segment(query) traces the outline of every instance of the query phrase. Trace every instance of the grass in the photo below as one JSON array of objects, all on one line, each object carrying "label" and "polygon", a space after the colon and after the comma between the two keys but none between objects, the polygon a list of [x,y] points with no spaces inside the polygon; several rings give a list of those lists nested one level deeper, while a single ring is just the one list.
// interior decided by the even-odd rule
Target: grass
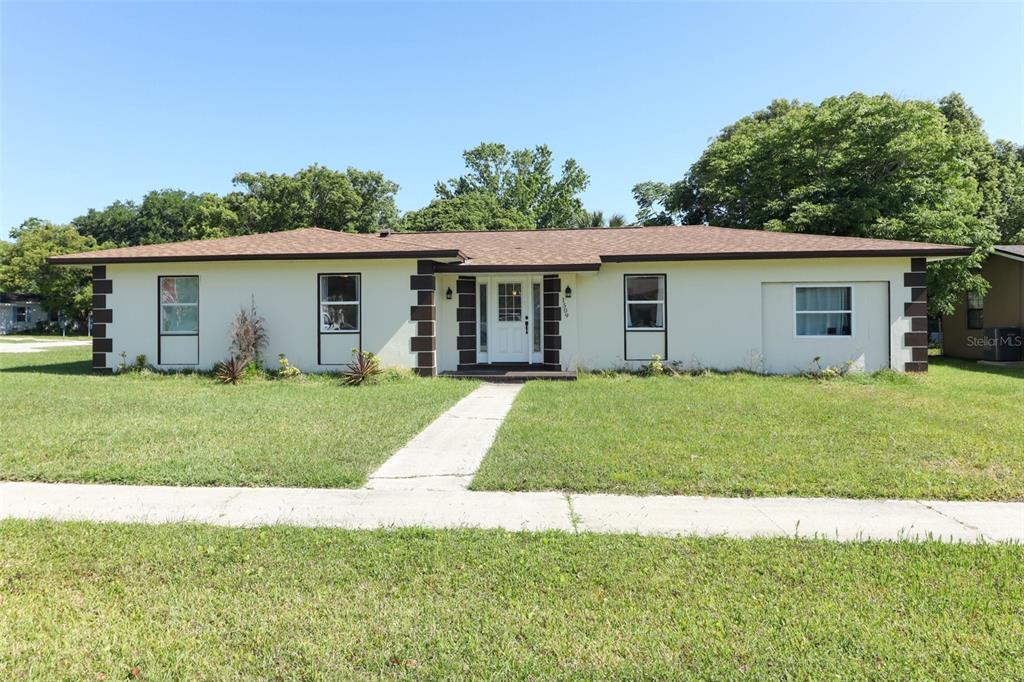
[{"label": "grass", "polygon": [[639,494],[768,495],[1005,500],[1024,500],[1024,372],[938,359],[925,377],[913,377],[889,373],[824,381],[795,377],[766,377],[743,374],[655,378],[585,376],[573,384],[535,382],[525,385],[472,486],[478,489],[555,489]]},{"label": "grass", "polygon": [[806,540],[665,539],[616,536],[455,531],[347,531],[277,527],[260,529],[0,521],[4,550],[0,559],[0,675],[5,679],[126,679],[134,667],[143,679],[363,679],[373,677],[436,679],[736,679],[1020,679],[1024,674],[1024,547],[1007,545],[983,546],[900,543],[843,544]]},{"label": "grass", "polygon": [[299,380],[254,380],[238,386],[225,386],[204,375],[135,374],[100,376],[89,374],[89,348],[69,348],[29,354],[0,354],[0,412],[4,424],[0,455],[0,479],[193,485],[359,487],[368,474],[447,408],[474,388],[473,382],[410,378],[368,387],[343,387],[336,378],[307,376]]}]

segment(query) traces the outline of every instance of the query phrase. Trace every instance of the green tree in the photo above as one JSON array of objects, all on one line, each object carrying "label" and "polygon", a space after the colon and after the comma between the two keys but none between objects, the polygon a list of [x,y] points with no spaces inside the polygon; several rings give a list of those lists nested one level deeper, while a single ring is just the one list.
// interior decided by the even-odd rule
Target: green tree
[{"label": "green tree", "polygon": [[584,211],[581,215],[575,227],[584,228],[593,228],[604,227],[606,226],[603,211],[598,210],[596,211]]},{"label": "green tree", "polygon": [[633,185],[632,192],[638,207],[635,220],[641,225],[670,225],[674,223],[675,219],[667,207],[670,191],[670,185],[662,182],[647,181]]},{"label": "green tree", "polygon": [[243,189],[227,196],[227,204],[238,216],[244,232],[269,232],[312,226],[341,231],[372,232],[395,223],[398,218],[393,196],[398,190],[398,184],[387,180],[379,173],[349,168],[345,173],[314,164],[292,175],[261,172],[236,174],[232,182]]},{"label": "green tree", "polygon": [[936,103],[854,93],[847,96],[827,98],[819,105],[780,100],[724,129],[680,181],[664,187],[644,182],[633,190],[644,199],[637,217],[642,222],[665,220],[745,228],[961,244],[976,247],[974,256],[936,263],[929,270],[931,310],[936,313],[948,312],[964,289],[984,290],[987,285],[976,271],[998,234],[993,207],[996,187],[977,118],[954,95]]},{"label": "green tree", "polygon": [[196,239],[203,239],[227,236],[238,233],[240,222],[234,212],[228,208],[224,199],[213,193],[195,194],[179,190],[168,189],[149,192],[144,198],[138,210],[139,233],[143,244],[149,244]]},{"label": "green tree", "polygon": [[228,236],[240,232],[240,222],[223,198],[213,193],[195,194],[181,190],[165,189],[149,192],[138,205],[131,201],[117,201],[102,210],[90,209],[85,215],[72,219],[71,223],[81,234],[93,237],[101,242],[110,242],[123,246]]},{"label": "green tree", "polygon": [[493,195],[501,209],[514,211],[528,218],[535,228],[573,227],[581,221],[584,210],[579,195],[589,183],[589,177],[573,158],[568,159],[562,165],[560,177],[556,179],[552,172],[552,151],[544,144],[531,149],[511,150],[501,143],[484,143],[464,152],[463,156],[468,172],[445,183],[439,182],[434,187],[439,199],[449,199],[472,193],[483,193]]},{"label": "green tree", "polygon": [[109,242],[122,246],[137,245],[143,243],[139,219],[139,207],[132,201],[116,201],[102,210],[90,209],[86,214],[72,219],[71,224],[83,235],[93,237],[99,243]]},{"label": "green tree", "polygon": [[385,178],[383,174],[375,171],[364,171],[349,167],[346,174],[360,200],[357,216],[354,223],[356,232],[373,232],[385,228],[395,227],[400,220],[394,197],[400,188],[398,184]]},{"label": "green tree", "polygon": [[533,227],[531,220],[517,211],[500,207],[497,198],[492,194],[484,192],[469,192],[452,197],[435,199],[427,207],[406,213],[402,220],[400,227],[404,230],[423,231],[493,230],[506,230],[529,229]]},{"label": "green tree", "polygon": [[46,258],[50,256],[87,251],[101,248],[93,237],[81,235],[72,225],[57,225],[31,217],[10,233],[15,242],[5,249],[0,262],[0,289],[41,295],[43,307],[50,312],[62,312],[71,319],[84,321],[91,307],[91,273],[88,269],[47,264]]},{"label": "green tree", "polygon": [[1024,147],[1005,140],[997,140],[993,146],[997,167],[996,175],[1000,190],[998,199],[999,203],[995,213],[1000,233],[999,242],[1005,244],[1024,244]]},{"label": "green tree", "polygon": [[626,225],[626,220],[623,214],[613,214],[606,222],[603,211],[584,211],[576,226],[580,228],[621,227]]}]

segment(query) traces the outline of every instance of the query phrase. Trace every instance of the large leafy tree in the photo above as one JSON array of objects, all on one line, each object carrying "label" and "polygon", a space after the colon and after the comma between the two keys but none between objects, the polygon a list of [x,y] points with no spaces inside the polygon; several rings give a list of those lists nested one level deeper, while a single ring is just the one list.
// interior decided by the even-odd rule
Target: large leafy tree
[{"label": "large leafy tree", "polygon": [[514,209],[502,208],[493,194],[482,192],[469,192],[452,197],[435,199],[424,208],[406,213],[400,225],[401,229],[421,231],[492,230],[506,230],[529,229],[535,227],[530,219]]},{"label": "large leafy tree", "polygon": [[398,213],[393,199],[399,185],[384,178],[380,173],[350,168],[343,172],[315,164],[292,175],[261,172],[237,174],[232,181],[243,190],[227,195],[228,205],[236,212],[245,232],[267,232],[312,226],[351,232],[372,232],[395,223]]},{"label": "large leafy tree", "polygon": [[562,164],[560,177],[555,178],[552,170],[553,162],[551,149],[544,145],[529,149],[511,150],[501,143],[484,143],[462,153],[468,173],[443,183],[439,182],[434,186],[438,199],[446,200],[469,194],[483,193],[494,196],[499,207],[526,216],[534,228],[574,227],[581,221],[585,212],[579,195],[589,183],[589,177],[573,158],[568,159]]},{"label": "large leafy tree", "polygon": [[984,290],[987,285],[976,271],[998,234],[995,208],[998,196],[997,168],[978,120],[956,95],[936,103],[856,94],[830,98],[818,105],[780,100],[722,130],[682,180],[672,184],[643,183],[633,188],[641,210],[637,217],[641,222],[704,222],[731,227],[925,241],[969,245],[977,249],[972,257],[938,263],[929,269],[931,310],[938,313],[950,311],[958,295],[966,289]]},{"label": "large leafy tree", "polygon": [[149,192],[140,203],[118,201],[101,210],[91,209],[87,213],[72,220],[71,224],[84,235],[91,236],[101,242],[110,242],[124,246],[227,236],[238,233],[241,225],[236,214],[229,208],[223,198],[213,193],[195,194],[180,190],[167,189]]},{"label": "large leafy tree", "polygon": [[100,241],[125,246],[276,231],[313,226],[339,230],[369,232],[397,224],[398,214],[394,199],[399,186],[377,172],[349,168],[342,173],[316,164],[294,174],[238,173],[233,181],[240,189],[223,197],[213,193],[198,194],[172,189],[152,191],[145,196],[141,203],[116,201],[102,210],[93,209],[71,221],[79,231]]},{"label": "large leafy tree", "polygon": [[1024,147],[1005,140],[998,140],[992,145],[996,163],[996,175],[999,188],[998,203],[995,211],[1000,230],[1000,243],[1009,244],[1024,244]]},{"label": "large leafy tree", "polygon": [[41,295],[43,307],[51,312],[62,312],[72,319],[84,320],[91,308],[91,273],[86,269],[47,264],[46,258],[50,256],[93,250],[101,247],[94,238],[82,235],[71,225],[57,225],[31,217],[10,233],[15,242],[4,249],[0,258],[0,289]]},{"label": "large leafy tree", "polygon": [[132,201],[116,201],[103,209],[89,209],[87,213],[72,219],[71,223],[81,234],[92,237],[99,242],[111,242],[121,246],[137,245],[142,243],[142,234],[139,222],[139,207]]}]

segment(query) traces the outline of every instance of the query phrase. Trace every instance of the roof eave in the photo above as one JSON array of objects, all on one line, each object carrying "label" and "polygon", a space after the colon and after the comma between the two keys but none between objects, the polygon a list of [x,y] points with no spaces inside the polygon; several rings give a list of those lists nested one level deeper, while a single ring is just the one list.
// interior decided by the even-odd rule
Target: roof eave
[{"label": "roof eave", "polygon": [[602,262],[697,261],[716,260],[802,259],[808,258],[925,257],[961,257],[969,255],[975,250],[971,247],[944,247],[938,248],[904,249],[855,249],[840,251],[787,251],[743,252],[725,252],[674,254],[621,254],[600,256]]},{"label": "roof eave", "polygon": [[557,272],[584,271],[596,271],[600,269],[600,263],[593,262],[588,263],[544,264],[484,264],[456,263],[440,264],[435,267],[435,272],[449,273],[456,272],[462,273],[467,272]]},{"label": "roof eave", "polygon": [[1024,262],[1024,255],[1018,254],[1017,253],[1001,249],[999,247],[995,247],[992,252],[995,255],[1017,261]]},{"label": "roof eave", "polygon": [[52,256],[47,258],[48,263],[58,265],[98,265],[112,263],[204,262],[249,261],[327,260],[392,259],[413,259],[456,258],[464,260],[465,256],[461,251],[454,249],[449,250],[353,252],[335,253],[269,254],[190,255],[186,256],[175,255],[165,256],[113,256],[109,257],[76,255],[66,256]]}]

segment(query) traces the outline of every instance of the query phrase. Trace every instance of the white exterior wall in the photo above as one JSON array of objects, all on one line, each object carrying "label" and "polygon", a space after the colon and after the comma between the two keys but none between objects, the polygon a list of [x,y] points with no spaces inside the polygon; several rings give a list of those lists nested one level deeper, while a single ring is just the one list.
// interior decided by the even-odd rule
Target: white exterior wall
[{"label": "white exterior wall", "polygon": [[[655,353],[688,366],[727,370],[740,368],[786,373],[808,369],[816,356],[823,365],[839,365],[851,361],[868,372],[890,366],[900,370],[912,357],[903,340],[911,325],[902,312],[912,293],[903,284],[903,274],[910,271],[910,258],[840,258],[820,259],[606,263],[596,272],[560,273],[562,291],[571,286],[574,295],[563,304],[561,364],[566,369],[639,368]],[[112,264],[106,270],[114,288],[108,299],[114,317],[106,333],[114,341],[107,366],[116,366],[121,350],[131,362],[138,353],[157,364],[157,277],[161,275],[198,275],[200,279],[199,368],[207,369],[228,356],[230,323],[235,314],[254,297],[258,313],[266,320],[270,342],[266,355],[267,365],[274,367],[278,353],[285,353],[292,363],[306,371],[338,369],[339,365],[317,364],[318,273],[361,273],[362,286],[362,348],[379,354],[385,365],[416,367],[416,354],[410,351],[410,338],[416,335],[416,324],[408,319],[417,294],[410,290],[410,276],[416,273],[416,260],[243,261],[190,263]],[[854,338],[799,338],[793,332],[792,284],[851,284],[854,289]],[[625,274],[666,274],[666,334],[647,332],[624,334],[624,279]],[[437,371],[455,370],[458,363],[456,312],[458,296],[445,300],[446,288],[456,289],[456,275],[438,274],[436,295]],[[333,337],[336,346],[324,353],[324,359],[347,363],[354,339]],[[163,369],[183,368],[164,362]]]},{"label": "white exterior wall", "polygon": [[[410,338],[416,334],[416,324],[410,321],[410,307],[416,304],[416,293],[410,290],[410,276],[416,273],[416,260],[403,260],[316,260],[114,264],[107,266],[107,277],[112,280],[112,293],[108,295],[108,305],[113,311],[113,321],[106,327],[113,346],[107,360],[109,367],[116,367],[121,351],[126,352],[129,364],[139,354],[145,354],[150,363],[165,369],[209,368],[228,357],[230,344],[229,329],[234,315],[254,299],[257,312],[265,321],[270,341],[264,357],[268,367],[276,367],[278,353],[284,353],[294,365],[306,371],[333,370],[350,361],[352,348],[358,345],[359,335],[324,335],[323,365],[317,365],[318,324],[319,320],[318,273],[359,273],[361,277],[361,348],[379,354],[383,365],[415,367],[415,354],[410,351]],[[165,336],[163,364],[157,365],[158,276],[191,275],[199,276],[199,312],[198,365],[171,364],[195,351],[181,350],[190,340]]]},{"label": "white exterior wall", "polygon": [[[903,315],[904,303],[910,300],[910,287],[903,287],[903,275],[910,270],[910,258],[837,258],[722,261],[696,261],[604,264],[599,271],[576,273],[570,323],[578,340],[572,343],[563,330],[563,363],[566,367],[592,369],[622,367],[638,368],[649,360],[649,351],[692,367],[704,367],[722,370],[749,369],[788,374],[810,368],[813,358],[820,356],[822,365],[840,365],[850,359],[869,372],[891,366],[901,370],[912,354],[903,344],[904,333],[910,331],[910,321]],[[854,291],[854,338],[797,338],[794,333],[794,312],[791,294],[766,306],[762,290],[773,285],[812,284],[852,284]],[[623,277],[627,274],[666,274],[667,355],[662,354],[661,334],[640,332],[647,337],[635,345],[630,343],[631,358],[646,358],[638,361],[626,361],[625,353]],[[784,337],[792,342],[780,345],[773,340]]]}]

